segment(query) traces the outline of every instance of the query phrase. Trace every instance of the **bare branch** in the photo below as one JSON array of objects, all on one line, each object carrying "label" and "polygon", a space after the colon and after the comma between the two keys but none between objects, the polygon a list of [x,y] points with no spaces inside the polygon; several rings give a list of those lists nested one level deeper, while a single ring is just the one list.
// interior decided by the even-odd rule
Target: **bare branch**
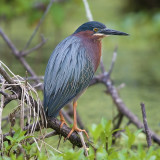
[{"label": "bare branch", "polygon": [[10,95],[4,92],[5,91],[0,90],[0,94],[1,94],[6,97],[8,97]]},{"label": "bare branch", "polygon": [[[29,74],[33,77],[37,77],[36,73],[34,72],[30,66],[23,57],[18,57],[19,60],[23,66],[24,66],[28,73],[31,73]],[[40,81],[39,80],[35,78],[36,79],[35,82],[40,83]]]},{"label": "bare branch", "polygon": [[[118,114],[113,120],[113,130],[119,129],[123,119],[124,115],[123,114],[119,112]],[[123,131],[121,130],[119,130],[113,133],[114,138],[115,137],[112,141],[113,144],[115,144],[116,140],[116,138],[121,134],[119,133]],[[114,122],[117,118],[118,119],[116,125]]]},{"label": "bare branch", "polygon": [[101,83],[101,80],[104,76],[104,74],[102,74],[94,76],[92,80],[90,81],[90,85],[88,86],[96,85],[94,84]]},{"label": "bare branch", "polygon": [[118,47],[115,47],[115,49],[113,53],[112,61],[108,72],[107,75],[109,78],[111,74],[116,60],[117,55],[117,51]]},{"label": "bare branch", "polygon": [[39,80],[44,80],[44,76],[38,76],[36,77],[26,77],[28,78],[22,77],[26,80],[33,80],[34,81],[38,79]]},{"label": "bare branch", "polygon": [[36,34],[38,30],[45,18],[51,7],[54,1],[55,3],[55,0],[54,0],[50,0],[50,2],[47,7],[44,13],[37,26],[32,34],[25,47],[23,50],[26,50],[29,46],[32,40]]},{"label": "bare branch", "polygon": [[[15,84],[15,82],[3,68],[0,64],[0,73],[9,84]],[[0,62],[1,64],[1,60]]]},{"label": "bare branch", "polygon": [[[2,121],[6,121],[8,124],[9,118],[9,116],[6,116],[2,118]],[[16,119],[20,118],[19,113],[15,113],[15,117]],[[29,109],[25,109],[25,112],[29,111],[27,110]],[[24,118],[27,118],[27,115],[25,115]],[[33,113],[32,116],[33,118]],[[2,126],[2,128],[3,128],[3,127]]]},{"label": "bare branch", "polygon": [[5,107],[9,102],[13,100],[18,99],[18,96],[14,94],[12,95],[9,94],[4,92],[1,90],[0,89],[0,94],[4,95],[5,99],[3,108],[4,107]]},{"label": "bare branch", "polygon": [[34,51],[40,48],[46,43],[47,39],[43,39],[45,38],[42,36],[41,37],[42,41],[34,47],[28,50],[21,52],[21,56],[25,56]]},{"label": "bare branch", "polygon": [[107,74],[107,77],[110,77],[111,74],[116,60],[117,54],[117,47],[115,47],[112,58],[112,61],[108,72],[106,72],[103,62],[102,58],[101,57],[100,67],[102,74]]},{"label": "bare branch", "polygon": [[[4,103],[4,99],[5,99],[4,95],[1,95],[1,99],[0,112],[0,147],[2,151],[3,145],[3,140],[2,127],[2,115]],[[2,84],[2,92],[4,92],[4,85],[5,81],[3,81]]]},{"label": "bare branch", "polygon": [[143,122],[146,135],[147,145],[148,143],[148,148],[150,148],[152,144],[150,130],[147,123],[147,120],[145,108],[145,104],[143,103],[141,103],[141,107],[143,119]]},{"label": "bare branch", "polygon": [[[69,133],[71,130],[72,129],[68,127],[64,124],[60,130],[60,126],[61,122],[57,119],[55,118],[51,118],[47,117],[47,128],[51,128],[55,130],[59,135],[61,135],[66,138]],[[82,144],[80,139],[77,133],[74,131],[71,135],[68,140],[75,146],[80,147],[82,147]]]},{"label": "bare branch", "polygon": [[5,36],[5,34],[0,27],[0,34],[4,40],[7,44],[8,46],[15,55],[18,56],[19,52],[17,49],[8,37],[6,34]]},{"label": "bare branch", "polygon": [[0,73],[4,78],[12,87],[12,88],[18,93],[14,95],[10,95],[6,93],[3,91],[0,92],[2,94],[6,96],[5,102],[4,103],[4,107],[11,101],[15,99],[18,99],[19,95],[20,96],[19,92],[16,91],[21,90],[19,86],[13,84],[17,84],[15,82],[4,69],[0,64]]},{"label": "bare branch", "polygon": [[[60,130],[60,126],[61,122],[58,119],[54,118],[49,118],[48,116],[47,121],[47,128],[51,128],[51,129],[55,130],[55,132],[59,135],[61,135],[66,138],[69,133],[71,130],[71,128],[70,128],[65,125],[64,124]],[[75,146],[80,147],[82,147],[82,144],[80,139],[77,133],[75,132],[73,132],[71,136],[70,136],[68,140]],[[33,124],[25,127],[24,128],[23,130],[26,131],[27,129],[27,133],[30,133],[33,126]],[[38,123],[34,124],[35,128],[35,131],[40,131],[40,128],[41,122],[36,122]],[[3,141],[7,141],[6,135],[7,136],[11,134],[9,133],[7,133],[3,135]],[[12,135],[14,135],[14,133],[16,132],[12,131]],[[53,135],[55,135],[54,133]],[[46,136],[45,138],[47,138]]]},{"label": "bare branch", "polygon": [[100,66],[101,72],[104,73],[106,72],[105,69],[102,58],[101,56]]},{"label": "bare branch", "polygon": [[83,146],[84,150],[84,153],[86,157],[88,156],[88,152],[85,141],[84,140],[83,133],[82,132],[78,132],[79,136],[80,136],[81,142]]},{"label": "bare branch", "polygon": [[[1,28],[0,30],[0,34],[4,40],[8,45],[12,52],[19,60],[28,72],[29,73],[32,75],[30,76],[37,77],[37,75],[35,73],[26,61],[20,54],[20,53],[14,45],[5,34],[2,30]],[[40,83],[40,81],[38,80],[35,81],[38,83]]]},{"label": "bare branch", "polygon": [[122,122],[124,115],[121,113],[119,113],[117,117],[116,115],[116,118],[113,120],[118,119],[116,124],[114,126],[113,130],[120,128],[120,126]]},{"label": "bare branch", "polygon": [[85,7],[86,15],[89,21],[93,21],[93,17],[88,4],[87,0],[83,0],[84,5]]}]

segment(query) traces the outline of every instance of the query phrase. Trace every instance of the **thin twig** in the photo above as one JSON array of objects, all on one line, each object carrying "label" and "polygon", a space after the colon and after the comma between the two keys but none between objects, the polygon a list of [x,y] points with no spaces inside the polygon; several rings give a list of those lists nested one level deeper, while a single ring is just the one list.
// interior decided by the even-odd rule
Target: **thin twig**
[{"label": "thin twig", "polygon": [[[0,148],[2,152],[3,148],[3,140],[2,127],[2,115],[4,103],[4,97],[5,99],[4,95],[1,95],[1,99],[0,112]],[[4,92],[4,87],[5,79],[2,83],[2,92]]]},{"label": "thin twig", "polygon": [[[21,63],[27,71],[32,77],[37,77],[36,73],[35,73],[27,62],[24,58],[24,57],[21,56],[21,52],[16,48],[12,42],[2,30],[0,27],[0,34],[11,50],[12,52]],[[40,83],[40,80],[36,79],[35,82]],[[42,88],[41,88],[42,90],[44,89]]]},{"label": "thin twig", "polygon": [[[0,73],[9,84],[15,84],[15,82],[4,69],[0,64]],[[1,60],[0,63],[1,65]]]},{"label": "thin twig", "polygon": [[88,152],[85,141],[84,140],[83,133],[82,132],[78,132],[79,135],[81,140],[82,146],[83,144],[84,152],[85,156],[88,156]]},{"label": "thin twig", "polygon": [[30,53],[31,53],[36,50],[40,48],[46,43],[47,39],[43,39],[45,38],[41,36],[42,41],[34,47],[28,50],[22,52],[21,55],[21,56],[25,56],[29,54]]},{"label": "thin twig", "polygon": [[101,73],[105,73],[106,72],[105,69],[103,62],[102,57],[101,58],[100,65]]},{"label": "thin twig", "polygon": [[21,98],[22,96],[20,103],[20,126],[22,130],[24,127],[24,102],[25,92],[23,88],[22,93]]},{"label": "thin twig", "polygon": [[[54,131],[53,131],[51,132],[50,132],[45,135],[40,137],[41,138],[36,138],[37,141],[42,139],[49,138],[58,134]],[[33,140],[28,143],[31,144],[32,144],[36,141],[34,140]]]},{"label": "thin twig", "polygon": [[87,1],[88,0],[83,0],[84,5],[85,7],[86,15],[89,21],[93,21],[93,17],[91,11],[89,7],[89,5]]},{"label": "thin twig", "polygon": [[35,77],[26,77],[28,78],[23,77],[24,80],[35,80],[39,79],[40,80],[44,80],[44,76],[39,76]]},{"label": "thin twig", "polygon": [[52,147],[52,146],[45,142],[41,140],[39,141],[41,141],[52,149],[57,152],[61,154],[63,153],[61,152],[55,148]]},{"label": "thin twig", "polygon": [[0,89],[0,94],[1,94],[5,97],[9,97],[10,95],[6,93],[1,90]]},{"label": "thin twig", "polygon": [[118,47],[116,46],[114,51],[113,54],[112,60],[109,70],[107,74],[107,75],[109,78],[111,74],[116,60],[117,55],[117,51]]},{"label": "thin twig", "polygon": [[0,27],[0,34],[4,40],[7,44],[8,46],[12,51],[12,53],[13,51],[15,55],[18,56],[19,52],[17,49],[8,37],[2,30]]},{"label": "thin twig", "polygon": [[60,143],[62,139],[62,137],[63,136],[59,135],[58,146],[57,144],[57,149],[59,149]]},{"label": "thin twig", "polygon": [[[114,126],[113,130],[118,129],[120,126],[122,122],[124,115],[123,114],[119,112],[118,117],[116,115],[116,119],[118,119],[116,124]],[[114,123],[114,122],[113,121],[113,123]]]},{"label": "thin twig", "polygon": [[26,50],[29,46],[32,41],[32,40],[36,34],[39,28],[44,20],[52,5],[55,0],[50,0],[50,2],[47,7],[45,11],[38,24],[31,36],[28,41],[24,49],[22,50]]},{"label": "thin twig", "polygon": [[[114,125],[114,121],[117,119],[118,119],[116,124],[113,126],[113,130],[119,129],[123,119],[124,115],[120,112],[119,111],[118,116],[115,117],[113,121],[113,123]],[[114,132],[113,135],[115,137],[112,141],[113,144],[115,144],[116,140],[117,137],[119,137],[117,136],[121,134],[119,133],[123,131],[121,130]]]},{"label": "thin twig", "polygon": [[146,135],[147,145],[148,143],[148,148],[150,148],[152,144],[151,137],[151,135],[149,127],[148,127],[146,113],[145,108],[145,104],[143,103],[141,103],[141,107],[143,119],[143,122]]}]

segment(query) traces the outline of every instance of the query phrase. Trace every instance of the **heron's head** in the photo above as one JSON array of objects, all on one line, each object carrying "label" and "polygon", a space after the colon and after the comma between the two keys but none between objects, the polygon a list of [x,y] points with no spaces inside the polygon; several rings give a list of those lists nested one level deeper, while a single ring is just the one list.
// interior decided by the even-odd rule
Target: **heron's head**
[{"label": "heron's head", "polygon": [[95,37],[95,36],[98,37],[102,37],[102,38],[106,36],[113,35],[120,35],[127,36],[128,34],[123,32],[107,28],[105,25],[99,22],[95,21],[89,21],[91,22],[87,22],[81,25],[74,33],[74,34],[78,34],[79,32],[79,34],[83,33],[83,35],[86,33],[88,33]]}]

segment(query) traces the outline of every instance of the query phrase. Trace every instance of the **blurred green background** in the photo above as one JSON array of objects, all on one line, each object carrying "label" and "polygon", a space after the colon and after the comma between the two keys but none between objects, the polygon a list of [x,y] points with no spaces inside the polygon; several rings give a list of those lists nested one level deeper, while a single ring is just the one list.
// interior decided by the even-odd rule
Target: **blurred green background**
[{"label": "blurred green background", "polygon": [[[141,119],[141,115],[140,102],[144,102],[146,106],[147,115],[149,126],[157,132],[160,130],[160,118],[159,114],[160,110],[160,33],[160,2],[157,0],[150,2],[144,0],[140,1],[126,0],[115,1],[105,0],[88,0],[94,19],[95,20],[104,23],[107,27],[128,33],[131,35],[127,37],[110,36],[104,39],[103,42],[103,59],[106,69],[108,69],[110,65],[114,48],[118,45],[118,53],[116,63],[113,72],[111,76],[115,85],[118,86],[123,83],[125,83],[125,88],[120,89],[119,92],[126,105]],[[47,43],[40,49],[30,54],[26,57],[27,61],[39,76],[43,76],[49,58],[53,50],[58,43],[66,37],[73,33],[81,24],[87,21],[84,5],[81,0],[61,0],[61,1],[53,3],[52,7],[40,28],[30,47],[31,48],[40,42],[40,34],[43,34],[45,38],[48,38]],[[28,40],[40,19],[49,1],[45,0],[0,0],[0,26],[3,30],[11,39],[18,49],[23,50]],[[107,89],[102,85],[96,85],[88,89],[79,100],[78,109],[83,121],[88,127],[93,123],[99,123],[102,117],[108,119],[112,119],[116,113],[116,109],[109,95],[107,95],[103,92]],[[15,73],[25,77],[25,71],[23,67],[15,57],[11,53],[4,41],[0,37],[0,59]],[[7,106],[4,111],[4,114],[8,114],[11,109]],[[100,73],[99,69],[96,74]],[[42,99],[43,99],[42,94],[40,94]],[[13,107],[15,105],[9,105]]]}]

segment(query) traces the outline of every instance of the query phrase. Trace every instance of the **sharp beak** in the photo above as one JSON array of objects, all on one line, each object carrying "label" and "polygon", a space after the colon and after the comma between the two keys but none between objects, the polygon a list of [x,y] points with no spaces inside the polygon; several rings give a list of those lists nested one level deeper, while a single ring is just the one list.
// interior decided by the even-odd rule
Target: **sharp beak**
[{"label": "sharp beak", "polygon": [[105,35],[118,35],[127,36],[130,35],[124,32],[121,32],[119,31],[106,28],[104,29],[103,29],[98,32],[97,33]]}]

